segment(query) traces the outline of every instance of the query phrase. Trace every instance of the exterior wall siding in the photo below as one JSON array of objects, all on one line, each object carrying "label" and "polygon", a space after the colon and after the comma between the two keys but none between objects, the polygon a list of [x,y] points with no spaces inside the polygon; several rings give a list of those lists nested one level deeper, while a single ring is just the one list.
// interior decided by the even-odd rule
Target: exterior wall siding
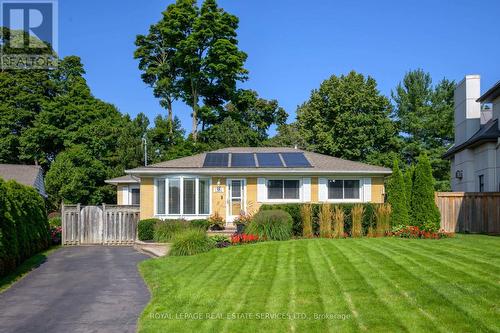
[{"label": "exterior wall siding", "polygon": [[247,210],[248,213],[252,214],[256,213],[259,209],[261,205],[262,204],[258,202],[257,197],[257,178],[255,177],[246,178],[247,189],[246,191],[247,197],[246,195],[247,200],[246,204]]},{"label": "exterior wall siding", "polygon": [[[226,219],[226,197],[227,193],[226,178],[220,177],[212,177],[212,186],[211,190],[212,194],[212,214],[218,213],[222,218]],[[221,193],[215,193],[215,189],[218,185],[217,184],[218,181],[220,181],[220,186],[224,192]]]},{"label": "exterior wall siding", "polygon": [[317,203],[319,200],[319,192],[318,177],[311,177],[311,203]]},{"label": "exterior wall siding", "polygon": [[154,195],[154,182],[153,178],[141,178],[140,183],[140,219],[145,219],[154,217],[154,204],[155,200]]},{"label": "exterior wall siding", "polygon": [[123,203],[123,190],[124,186],[119,186],[121,185],[117,186],[117,205],[122,205]]},{"label": "exterior wall siding", "polygon": [[371,180],[371,202],[374,203],[384,203],[384,195],[385,191],[384,184],[384,177],[372,177]]}]

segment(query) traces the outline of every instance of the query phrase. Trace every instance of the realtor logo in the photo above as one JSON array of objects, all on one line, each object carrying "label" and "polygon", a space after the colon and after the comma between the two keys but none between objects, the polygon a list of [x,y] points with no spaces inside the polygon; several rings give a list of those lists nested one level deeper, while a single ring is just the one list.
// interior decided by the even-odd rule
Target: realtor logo
[{"label": "realtor logo", "polygon": [[24,69],[53,67],[54,54],[57,54],[58,46],[57,13],[57,0],[0,0],[1,6],[2,46],[2,68],[22,68]]}]

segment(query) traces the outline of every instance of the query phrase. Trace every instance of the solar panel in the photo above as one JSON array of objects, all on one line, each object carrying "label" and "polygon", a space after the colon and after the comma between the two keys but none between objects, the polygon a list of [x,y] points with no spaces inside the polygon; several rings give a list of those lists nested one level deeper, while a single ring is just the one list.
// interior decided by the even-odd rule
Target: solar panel
[{"label": "solar panel", "polygon": [[231,167],[256,167],[255,161],[253,153],[232,153],[231,158]]},{"label": "solar panel", "polygon": [[304,155],[303,153],[281,153],[281,155],[287,167],[311,167],[311,165]]},{"label": "solar panel", "polygon": [[229,154],[227,153],[207,153],[204,162],[203,166],[204,168],[217,167],[228,167]]},{"label": "solar panel", "polygon": [[259,167],[284,167],[282,162],[278,153],[256,153],[257,156]]}]

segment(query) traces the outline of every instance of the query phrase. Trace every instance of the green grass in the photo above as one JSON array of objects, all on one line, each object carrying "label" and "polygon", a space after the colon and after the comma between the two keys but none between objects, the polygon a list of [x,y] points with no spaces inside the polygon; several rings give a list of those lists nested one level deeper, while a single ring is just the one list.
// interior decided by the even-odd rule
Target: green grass
[{"label": "green grass", "polygon": [[[204,254],[188,257],[169,257],[145,261],[140,264],[140,270],[152,292],[152,299],[140,317],[139,332],[169,331],[174,332],[347,332],[353,331],[382,332],[500,332],[500,237],[477,235],[458,235],[455,239],[433,240],[416,240],[391,238],[330,240],[326,239],[296,240],[281,242],[268,242],[213,250]],[[260,319],[266,315],[289,314],[296,318]],[[325,314],[331,317],[315,319],[315,314]],[[216,319],[206,319],[209,313]]]},{"label": "green grass", "polygon": [[6,290],[12,286],[16,282],[23,278],[27,274],[31,271],[36,268],[43,263],[46,259],[48,255],[60,247],[61,246],[54,246],[46,250],[35,255],[26,260],[20,265],[12,272],[5,276],[0,279],[0,293]]}]

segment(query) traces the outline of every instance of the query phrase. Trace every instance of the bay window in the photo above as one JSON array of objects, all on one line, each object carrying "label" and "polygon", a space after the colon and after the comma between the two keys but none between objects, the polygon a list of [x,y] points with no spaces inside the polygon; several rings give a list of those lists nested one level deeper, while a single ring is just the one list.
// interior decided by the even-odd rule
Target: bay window
[{"label": "bay window", "polygon": [[156,211],[156,215],[210,215],[210,180],[206,178],[177,176],[179,177],[160,178],[155,180]]},{"label": "bay window", "polygon": [[268,193],[267,198],[273,200],[293,199],[297,200],[300,199],[300,181],[297,179],[290,180],[292,179],[278,180],[271,179],[267,181],[267,189]]},{"label": "bay window", "polygon": [[355,180],[333,179],[329,179],[328,182],[328,199],[333,200],[356,199],[360,199],[360,180]]}]

